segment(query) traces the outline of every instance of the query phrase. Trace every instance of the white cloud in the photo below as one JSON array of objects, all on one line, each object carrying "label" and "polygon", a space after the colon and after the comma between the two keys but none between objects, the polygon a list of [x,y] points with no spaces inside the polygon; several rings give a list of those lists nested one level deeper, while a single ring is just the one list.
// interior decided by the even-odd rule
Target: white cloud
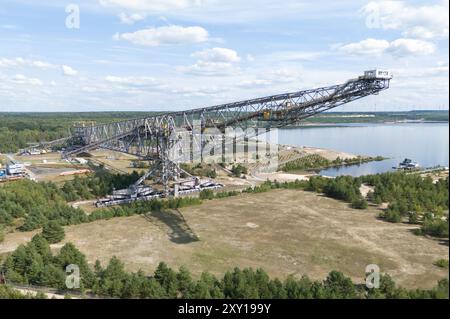
[{"label": "white cloud", "polygon": [[251,80],[246,80],[240,81],[237,85],[238,87],[247,88],[261,88],[266,87],[272,85],[272,83],[270,80],[260,79],[255,79]]},{"label": "white cloud", "polygon": [[10,59],[6,58],[1,58],[0,61],[0,67],[34,67],[45,70],[48,69],[55,68],[58,66],[57,65],[42,61],[38,60],[35,60],[25,59],[21,57],[17,57],[17,58]]},{"label": "white cloud", "polygon": [[425,73],[425,75],[432,76],[446,76],[448,80],[449,70],[449,66],[447,65],[442,65],[444,66],[440,66],[429,68]]},{"label": "white cloud", "polygon": [[416,26],[406,30],[403,34],[407,37],[418,38],[427,39],[431,39],[436,36],[435,35],[434,32],[424,27],[420,26]]},{"label": "white cloud", "polygon": [[43,69],[55,68],[56,66],[46,62],[40,61],[33,61],[32,65],[38,68]]},{"label": "white cloud", "polygon": [[272,54],[271,53],[271,58],[280,61],[311,61],[316,60],[324,56],[327,53],[320,51],[282,51],[280,52],[276,52]]},{"label": "white cloud", "polygon": [[85,86],[81,88],[81,91],[88,93],[96,93],[101,91],[102,90],[98,88],[93,86]]},{"label": "white cloud", "polygon": [[150,77],[132,77],[114,76],[110,75],[105,77],[105,81],[121,85],[134,86],[159,86],[161,83],[154,78]]},{"label": "white cloud", "polygon": [[237,52],[231,49],[214,47],[214,48],[196,52],[191,55],[197,58],[201,61],[205,62],[228,63],[238,62],[242,59],[238,56]]},{"label": "white cloud", "polygon": [[16,74],[12,80],[13,83],[20,84],[24,84],[34,86],[42,86],[43,84],[43,83],[40,79],[36,78],[29,78],[22,74]]},{"label": "white cloud", "polygon": [[200,0],[99,0],[100,4],[107,7],[117,7],[132,11],[143,11],[158,12],[178,9],[182,9],[190,7],[199,6],[202,1]]},{"label": "white cloud", "polygon": [[114,39],[119,40],[125,40],[135,44],[149,46],[157,46],[167,44],[174,44],[197,43],[208,41],[208,31],[201,27],[196,26],[190,27],[185,27],[174,25],[166,26],[139,30],[132,33],[115,34]]},{"label": "white cloud", "polygon": [[121,23],[126,24],[133,24],[138,21],[144,20],[147,17],[145,16],[147,15],[138,13],[128,14],[123,12],[119,14],[119,16]]},{"label": "white cloud", "polygon": [[401,38],[390,42],[386,40],[381,40],[369,38],[361,41],[340,46],[339,51],[349,54],[356,55],[380,55],[387,53],[400,57],[412,55],[424,55],[433,53],[436,49],[435,45],[430,42],[422,40]]},{"label": "white cloud", "polygon": [[220,86],[216,86],[212,85],[214,86],[200,87],[183,87],[175,88],[171,90],[171,93],[176,94],[180,94],[187,97],[195,97],[214,96],[217,94],[224,93],[222,92],[226,91],[230,89],[228,87]]},{"label": "white cloud", "polygon": [[198,62],[190,66],[180,66],[175,69],[181,72],[197,75],[212,76],[220,76],[233,75],[237,73],[240,69],[235,68],[232,63],[216,62],[200,61],[196,61]]},{"label": "white cloud", "polygon": [[78,73],[78,71],[77,71],[71,67],[66,65],[62,65],[62,70],[64,75],[67,76],[76,76]]},{"label": "white cloud", "polygon": [[395,75],[395,79],[402,79],[402,81],[409,80],[416,78],[419,78],[428,82],[432,83],[435,81],[430,81],[431,78],[436,78],[447,77],[448,80],[449,67],[447,63],[446,65],[440,65],[428,67],[420,67],[414,66],[416,67],[400,68],[393,68],[392,70]]},{"label": "white cloud", "polygon": [[301,69],[297,68],[298,69],[292,68],[281,68],[274,71],[268,72],[268,76],[272,79],[273,82],[283,82],[298,81],[302,78],[302,74]]},{"label": "white cloud", "polygon": [[[146,76],[120,76],[108,75],[103,79],[108,83],[104,86],[107,86],[109,90],[120,90],[120,92],[125,92],[128,94],[146,93],[164,90],[168,88],[168,85],[161,80]],[[95,89],[99,89],[98,85]]]},{"label": "white cloud", "polygon": [[434,44],[426,41],[413,39],[406,39],[403,38],[392,41],[389,46],[389,47],[386,51],[396,56],[419,55],[423,55],[430,54],[435,52],[436,48]]},{"label": "white cloud", "polygon": [[375,55],[379,55],[389,48],[389,42],[385,40],[379,40],[370,38],[354,43],[347,44],[340,47],[339,50],[345,53],[350,54],[356,54]]},{"label": "white cloud", "polygon": [[236,51],[231,49],[223,48],[217,48],[207,49],[201,51],[195,52],[190,56],[198,58],[196,63],[190,66],[183,66],[177,67],[177,70],[182,72],[187,73],[198,75],[212,76],[225,75],[229,75],[238,73],[239,69],[235,67],[235,63],[239,62],[241,59]]},{"label": "white cloud", "polygon": [[386,1],[371,1],[362,8],[362,12],[370,18],[371,23],[370,27],[375,28],[402,30],[404,37],[416,37],[428,39],[440,37],[448,37],[449,31],[449,0],[441,0],[438,4],[419,6],[413,6],[403,1],[395,1],[390,0]]}]

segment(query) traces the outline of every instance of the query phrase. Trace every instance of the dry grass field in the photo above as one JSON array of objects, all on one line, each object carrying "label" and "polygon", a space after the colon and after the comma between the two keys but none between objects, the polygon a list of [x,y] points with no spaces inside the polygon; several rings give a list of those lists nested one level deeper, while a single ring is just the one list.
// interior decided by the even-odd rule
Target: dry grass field
[{"label": "dry grass field", "polygon": [[[243,267],[263,267],[270,275],[283,278],[290,274],[301,275],[306,274],[315,279],[324,278],[332,269],[341,271],[359,282],[363,280],[366,264],[378,264],[383,272],[390,273],[400,285],[410,288],[417,287],[428,288],[434,286],[439,279],[448,276],[448,271],[433,265],[436,260],[449,257],[448,243],[415,235],[411,232],[416,226],[388,223],[377,219],[378,211],[374,208],[362,211],[349,208],[347,204],[312,193],[294,190],[275,190],[267,193],[246,195],[211,201],[176,212],[153,213],[146,216],[136,216],[99,221],[88,224],[66,227],[66,242],[73,242],[87,257],[91,264],[97,259],[105,263],[114,255],[125,262],[127,269],[135,271],[141,269],[148,273],[152,272],[160,261],[164,261],[174,268],[185,264],[196,275],[205,270],[220,275],[236,266]],[[30,239],[33,233],[14,233],[8,235],[0,247],[0,254],[12,250],[20,243]],[[61,244],[53,245],[56,250]]]}]

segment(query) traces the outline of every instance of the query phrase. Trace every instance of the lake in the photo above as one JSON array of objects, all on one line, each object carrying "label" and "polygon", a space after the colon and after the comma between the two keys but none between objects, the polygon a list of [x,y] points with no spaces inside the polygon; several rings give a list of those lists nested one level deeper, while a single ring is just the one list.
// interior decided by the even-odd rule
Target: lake
[{"label": "lake", "polygon": [[347,175],[358,176],[393,171],[392,167],[397,165],[407,157],[419,163],[421,167],[430,167],[438,165],[449,166],[449,123],[396,123],[394,124],[351,124],[315,127],[307,127],[284,129],[278,131],[279,143],[288,145],[316,147],[362,155],[374,156],[381,155],[390,159],[382,161],[322,170],[319,174],[330,176]]}]

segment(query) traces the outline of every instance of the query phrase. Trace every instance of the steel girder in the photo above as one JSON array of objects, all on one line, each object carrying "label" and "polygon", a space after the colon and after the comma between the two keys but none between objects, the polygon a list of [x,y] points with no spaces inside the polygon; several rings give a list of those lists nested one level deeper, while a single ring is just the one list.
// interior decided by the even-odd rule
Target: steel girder
[{"label": "steel girder", "polygon": [[[258,130],[248,134],[248,128],[264,128],[263,132],[293,124],[314,115],[372,94],[377,94],[381,91],[389,88],[389,79],[368,79],[362,77],[350,80],[343,84],[277,95],[208,107],[167,113],[141,118],[91,126],[83,126],[75,127],[69,140],[72,146],[63,153],[63,157],[69,157],[82,152],[98,148],[102,148],[131,154],[154,162],[154,167],[137,183],[142,183],[144,179],[153,174],[158,175],[166,190],[170,179],[178,179],[181,172],[177,164],[178,159],[188,159],[193,157],[195,152],[202,154],[206,145],[217,145],[224,142],[226,129],[230,127],[240,129],[238,136],[234,136],[235,141],[245,138],[253,137],[258,134]],[[186,146],[191,146],[190,154],[183,153]],[[215,134],[207,134],[210,130],[215,130]]]},{"label": "steel girder", "polygon": [[[173,112],[136,119],[97,125],[73,128],[72,141],[77,147],[64,153],[67,156],[97,148],[104,148],[118,151],[150,159],[158,157],[161,150],[160,138],[172,134],[177,131],[192,132],[191,134],[201,136],[205,129],[212,128],[222,132],[228,127],[240,128],[244,131],[251,127],[278,128],[298,122],[306,118],[372,94],[376,94],[389,87],[389,80],[377,79],[372,80],[362,79],[355,79],[340,85],[271,96],[215,106],[184,111]],[[200,131],[195,132],[196,126]],[[173,145],[177,141],[172,141]]]}]

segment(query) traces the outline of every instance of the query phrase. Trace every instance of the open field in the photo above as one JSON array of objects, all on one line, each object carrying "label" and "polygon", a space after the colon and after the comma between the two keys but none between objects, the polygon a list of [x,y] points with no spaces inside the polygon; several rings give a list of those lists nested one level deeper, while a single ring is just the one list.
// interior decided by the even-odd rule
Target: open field
[{"label": "open field", "polygon": [[131,155],[111,151],[103,150],[96,150],[91,152],[92,157],[86,159],[93,160],[96,164],[103,163],[106,168],[116,170],[116,172],[121,172],[130,173],[134,170],[146,170],[144,169],[139,169],[131,167],[131,161],[137,158]]},{"label": "open field", "polygon": [[[174,268],[185,264],[196,276],[205,269],[218,275],[236,266],[245,267],[263,267],[270,275],[282,278],[290,274],[300,275],[304,274],[317,279],[325,277],[330,270],[339,270],[359,282],[363,280],[366,264],[378,264],[383,272],[390,273],[400,285],[410,288],[417,287],[428,288],[434,286],[437,280],[448,276],[447,270],[441,269],[432,264],[440,258],[448,259],[448,241],[440,241],[414,235],[411,230],[418,226],[387,223],[376,218],[378,212],[374,207],[364,211],[351,209],[344,203],[312,193],[293,190],[275,190],[270,192],[209,201],[201,205],[182,209],[181,212],[167,212],[99,221],[87,224],[66,227],[66,242],[73,242],[87,257],[91,264],[98,258],[104,264],[114,255],[124,261],[128,270],[142,269],[147,273],[152,272],[160,261],[164,261]],[[33,233],[14,233],[7,235],[0,247],[0,254],[14,249],[17,245],[30,239]],[[61,247],[62,243],[52,246]]]}]

